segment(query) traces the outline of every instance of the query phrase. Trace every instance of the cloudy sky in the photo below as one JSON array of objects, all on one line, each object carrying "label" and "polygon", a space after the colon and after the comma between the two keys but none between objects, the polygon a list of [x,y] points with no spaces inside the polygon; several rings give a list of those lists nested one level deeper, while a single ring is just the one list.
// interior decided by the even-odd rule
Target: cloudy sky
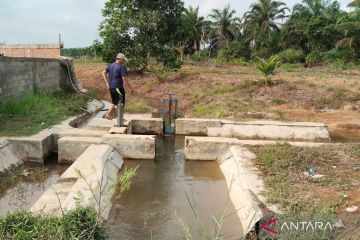
[{"label": "cloudy sky", "polygon": [[[0,0],[0,42],[5,42],[9,44],[34,43],[56,43],[58,33],[62,34],[63,39],[66,48],[73,47],[80,47],[89,46],[98,36],[98,24],[102,21],[101,10],[107,0],[9,0]],[[200,13],[205,16],[211,9],[224,7],[226,4],[230,3],[240,17],[246,11],[254,0],[185,0],[186,5],[200,6]],[[301,0],[286,0],[286,4],[291,7]],[[351,0],[340,0],[341,4],[344,9]]]}]

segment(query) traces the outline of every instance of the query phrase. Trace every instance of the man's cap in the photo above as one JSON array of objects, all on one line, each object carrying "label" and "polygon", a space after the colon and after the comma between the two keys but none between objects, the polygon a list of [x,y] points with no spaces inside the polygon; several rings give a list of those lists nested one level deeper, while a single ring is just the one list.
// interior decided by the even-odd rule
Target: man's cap
[{"label": "man's cap", "polygon": [[116,59],[124,59],[125,61],[129,61],[128,60],[124,54],[123,53],[119,53],[118,55],[117,53]]}]

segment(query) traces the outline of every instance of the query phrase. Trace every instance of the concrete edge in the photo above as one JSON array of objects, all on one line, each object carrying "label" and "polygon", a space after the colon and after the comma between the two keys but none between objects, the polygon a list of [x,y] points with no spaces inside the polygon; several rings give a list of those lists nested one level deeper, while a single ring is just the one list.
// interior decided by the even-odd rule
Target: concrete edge
[{"label": "concrete edge", "polygon": [[[61,215],[61,211],[60,207],[62,206],[63,210],[68,211],[74,209],[79,204],[83,206],[91,206],[98,207],[97,200],[97,194],[100,194],[100,187],[99,183],[101,183],[101,188],[105,188],[108,186],[112,186],[112,181],[116,179],[124,163],[122,157],[112,146],[105,144],[101,145],[92,145],[77,160],[66,172],[62,174],[56,184],[53,185],[45,191],[41,197],[31,207],[30,211],[43,214],[57,215]],[[107,190],[101,196],[100,210],[102,218],[107,219],[112,205],[111,200],[115,191],[115,188]],[[88,165],[89,156],[93,156],[93,165]],[[80,169],[81,173],[84,177],[80,177],[77,172],[77,169]],[[82,198],[80,202],[76,199]]]},{"label": "concrete edge", "polygon": [[9,170],[22,164],[23,162],[24,161],[17,156],[13,153],[15,152],[12,145],[9,141],[5,140],[6,141],[0,141],[0,173],[5,172]]}]

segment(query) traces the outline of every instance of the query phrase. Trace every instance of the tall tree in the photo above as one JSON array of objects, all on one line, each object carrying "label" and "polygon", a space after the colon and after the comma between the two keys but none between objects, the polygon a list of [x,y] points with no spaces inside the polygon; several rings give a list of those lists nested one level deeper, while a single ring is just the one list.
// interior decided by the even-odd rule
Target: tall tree
[{"label": "tall tree", "polygon": [[99,28],[103,43],[102,53],[105,61],[110,62],[112,61],[117,52],[124,52],[129,56],[133,65],[142,67],[146,67],[148,56],[153,56],[163,60],[164,64],[167,63],[167,59],[173,59],[174,51],[173,47],[178,40],[179,30],[181,23],[181,16],[184,9],[184,3],[180,0],[144,0],[140,1],[126,0],[108,0],[105,4],[103,11],[104,20],[101,24]]},{"label": "tall tree", "polygon": [[339,3],[336,1],[322,0],[303,0],[303,2],[294,6],[293,12],[289,20],[287,21],[282,30],[283,36],[283,46],[285,47],[300,48],[307,53],[314,51],[320,52],[329,50],[335,47],[336,42],[340,40],[342,34],[340,30],[336,27],[338,19],[345,14],[341,11]]},{"label": "tall tree", "polygon": [[353,50],[356,55],[357,58],[360,58],[360,2],[359,0],[357,1],[353,1],[348,5],[354,9],[350,12],[339,19],[337,26],[338,29],[343,32],[344,36],[344,38],[337,42],[336,47],[339,49],[344,49]]},{"label": "tall tree", "polygon": [[185,9],[184,16],[186,27],[188,28],[189,32],[189,39],[187,49],[189,52],[199,51],[201,47],[201,43],[203,39],[204,35],[205,28],[208,22],[206,21],[204,17],[200,16],[199,15],[199,7],[194,8],[191,6],[187,9]]},{"label": "tall tree", "polygon": [[244,29],[248,41],[253,43],[256,51],[260,47],[266,45],[266,43],[271,42],[271,36],[277,37],[277,34],[270,34],[275,31],[279,32],[279,25],[280,25],[278,21],[283,19],[287,17],[286,12],[290,11],[284,2],[269,0],[259,0],[250,6],[250,11],[246,12],[244,15],[243,29]]},{"label": "tall tree", "polygon": [[211,26],[212,24],[212,30],[210,33],[210,39],[212,47],[222,48],[226,44],[233,40],[240,31],[239,27],[240,25],[240,18],[235,17],[236,11],[231,9],[230,5],[226,5],[224,9],[221,10],[217,9],[213,9],[209,15],[209,17],[212,21]]},{"label": "tall tree", "polygon": [[326,14],[330,15],[330,17],[332,17],[331,15],[338,12],[340,8],[340,6],[339,2],[330,0],[303,0],[302,3],[298,4],[295,5],[293,10],[294,14],[310,15],[311,17],[315,17]]}]

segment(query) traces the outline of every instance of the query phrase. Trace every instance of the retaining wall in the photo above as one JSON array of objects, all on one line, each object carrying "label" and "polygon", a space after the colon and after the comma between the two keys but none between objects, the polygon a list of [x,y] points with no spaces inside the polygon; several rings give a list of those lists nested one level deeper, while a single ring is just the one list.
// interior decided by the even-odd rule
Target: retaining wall
[{"label": "retaining wall", "polygon": [[325,124],[320,123],[306,122],[289,122],[267,121],[249,121],[247,122],[237,122],[223,123],[220,128],[208,127],[207,130],[207,135],[211,137],[233,137],[243,139],[286,139],[295,140],[318,141],[330,141],[330,138],[328,130]]},{"label": "retaining wall", "polygon": [[8,57],[0,57],[0,99],[8,99],[12,97],[22,96],[34,89],[34,87],[44,91],[51,91],[63,89],[73,89],[72,85],[69,79],[67,65],[69,66],[71,75],[77,88],[82,88],[76,79],[75,75],[73,72],[73,61],[66,58],[67,66],[65,60],[56,59],[36,58]]}]

